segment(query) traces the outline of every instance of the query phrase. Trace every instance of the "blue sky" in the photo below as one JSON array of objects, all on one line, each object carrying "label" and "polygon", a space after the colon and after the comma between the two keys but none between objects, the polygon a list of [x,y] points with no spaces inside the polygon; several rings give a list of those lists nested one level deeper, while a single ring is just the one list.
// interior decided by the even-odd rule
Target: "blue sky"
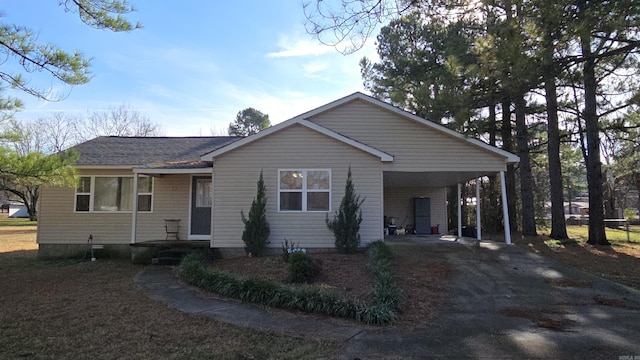
[{"label": "blue sky", "polygon": [[66,13],[56,0],[23,0],[3,2],[0,6],[4,22],[25,25],[39,33],[40,42],[50,42],[70,51],[76,49],[93,59],[91,69],[93,77],[89,83],[71,88],[54,82],[48,75],[37,73],[27,75],[32,84],[67,96],[63,101],[47,102],[16,93],[25,103],[25,108],[15,116],[19,119],[32,119],[46,117],[55,112],[63,112],[83,117],[89,112],[99,111],[125,104],[160,124],[166,136],[205,136],[224,133],[239,111],[248,107],[253,107],[269,115],[272,125],[356,91],[364,92],[358,62],[364,56],[376,58],[372,38],[364,49],[352,55],[344,56],[331,47],[322,44],[305,32],[302,2],[295,0],[246,1],[219,1],[190,0],[186,1],[129,0],[138,10],[128,18],[142,22],[142,29],[127,33],[116,33],[91,28],[81,23],[76,14]]}]

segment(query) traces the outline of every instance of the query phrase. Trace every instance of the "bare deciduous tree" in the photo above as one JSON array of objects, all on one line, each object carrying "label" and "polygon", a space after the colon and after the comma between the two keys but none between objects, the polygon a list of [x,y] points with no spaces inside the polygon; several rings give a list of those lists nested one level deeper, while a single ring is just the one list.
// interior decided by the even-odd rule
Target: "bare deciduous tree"
[{"label": "bare deciduous tree", "polygon": [[142,137],[159,136],[162,132],[160,126],[127,105],[121,105],[117,107],[111,107],[105,111],[89,113],[87,118],[84,122],[78,123],[78,133],[84,141],[101,136],[135,136]]},{"label": "bare deciduous tree", "polygon": [[7,120],[2,133],[3,142],[7,144],[17,152],[22,155],[32,152],[40,152],[46,154],[51,154],[59,152],[72,146],[78,143],[79,139],[76,127],[78,122],[77,118],[71,116],[63,113],[55,113],[49,117],[41,118],[33,121],[23,120],[19,121],[13,118]]}]

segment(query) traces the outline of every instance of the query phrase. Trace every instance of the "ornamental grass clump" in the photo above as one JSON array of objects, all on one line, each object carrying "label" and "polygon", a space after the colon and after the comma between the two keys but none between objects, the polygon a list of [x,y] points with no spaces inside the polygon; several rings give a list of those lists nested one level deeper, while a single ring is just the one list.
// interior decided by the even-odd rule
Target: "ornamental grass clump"
[{"label": "ornamental grass clump", "polygon": [[400,310],[400,295],[394,278],[393,265],[393,255],[389,247],[383,241],[377,241],[370,244],[369,249],[369,264],[373,277],[373,282],[371,294],[371,302],[374,304],[369,311],[362,315],[368,319],[366,323],[377,323],[376,317],[384,322],[395,321],[397,317],[396,313]]},{"label": "ornamental grass clump", "polygon": [[180,278],[184,281],[190,284],[194,285],[199,286],[199,282],[207,275],[207,271],[206,262],[204,258],[201,253],[192,252],[185,255],[182,259],[180,270]]}]

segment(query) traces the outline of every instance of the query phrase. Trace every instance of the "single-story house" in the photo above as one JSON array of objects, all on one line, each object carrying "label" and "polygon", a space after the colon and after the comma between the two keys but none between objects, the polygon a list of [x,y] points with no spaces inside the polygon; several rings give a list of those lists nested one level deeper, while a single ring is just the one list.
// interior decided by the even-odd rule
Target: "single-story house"
[{"label": "single-story house", "polygon": [[169,234],[185,241],[207,241],[212,248],[242,251],[244,244],[241,238],[244,227],[240,212],[247,214],[256,195],[258,178],[262,171],[267,191],[267,217],[271,231],[268,246],[279,249],[285,238],[305,248],[333,248],[334,238],[324,222],[339,208],[350,167],[356,191],[364,200],[360,233],[363,245],[383,238],[389,219],[393,218],[398,226],[412,226],[419,233],[428,233],[439,224],[441,233],[447,221],[446,187],[488,175],[501,174],[503,179],[507,164],[519,162],[517,156],[424,119],[361,93],[354,93],[247,137],[100,137],[75,146],[80,155],[76,165],[79,177],[78,188],[46,186],[41,192],[37,243],[42,256],[64,255],[85,248],[90,234],[94,243],[126,252],[132,244],[165,239]]},{"label": "single-story house", "polygon": [[587,200],[587,202],[581,201],[568,202],[564,201],[564,214],[567,216],[589,216],[589,204]]}]

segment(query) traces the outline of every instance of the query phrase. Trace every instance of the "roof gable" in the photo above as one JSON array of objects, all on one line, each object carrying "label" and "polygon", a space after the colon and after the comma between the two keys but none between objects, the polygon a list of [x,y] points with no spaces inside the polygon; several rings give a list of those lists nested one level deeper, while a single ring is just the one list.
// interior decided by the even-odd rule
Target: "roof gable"
[{"label": "roof gable", "polygon": [[352,101],[360,100],[378,107],[426,127],[446,136],[502,158],[507,163],[519,163],[519,157],[511,153],[485,143],[477,139],[469,138],[464,135],[439,124],[429,121],[389,104],[362,93],[357,92],[309,111],[236,142],[228,146],[213,151],[203,156],[201,160],[210,161],[217,156],[221,155],[238,147],[243,146],[279,130],[295,124],[300,124],[341,141],[380,157],[382,161],[393,161],[393,155],[380,150],[353,137],[346,136],[329,128],[320,125],[308,120],[313,117],[340,107]]},{"label": "roof gable", "polygon": [[393,161],[393,156],[367,145],[350,138],[344,136],[331,130],[299,117],[297,117],[270,127],[258,133],[242,139],[229,145],[206,154],[200,158],[204,161],[213,161],[215,158],[235,149],[244,146],[269,135],[273,133],[297,124],[339,141],[377,157],[384,162],[389,162]]},{"label": "roof gable", "polygon": [[293,119],[300,118],[309,119],[320,114],[330,111],[351,102],[359,100],[381,108],[397,115],[411,120],[437,132],[451,137],[458,140],[505,158],[508,163],[515,163],[519,162],[519,157],[511,153],[485,143],[477,139],[471,138],[437,123],[425,119],[385,102],[359,92],[357,92],[302,114]]}]

